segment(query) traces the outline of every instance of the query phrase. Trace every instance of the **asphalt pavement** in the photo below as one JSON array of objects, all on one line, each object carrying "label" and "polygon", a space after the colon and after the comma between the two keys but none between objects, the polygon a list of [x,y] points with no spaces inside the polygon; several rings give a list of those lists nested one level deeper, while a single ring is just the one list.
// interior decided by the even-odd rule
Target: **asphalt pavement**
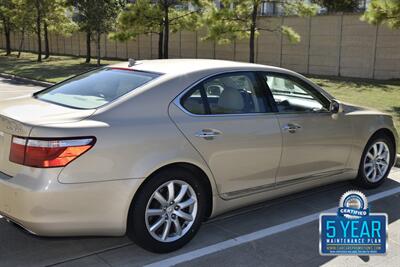
[{"label": "asphalt pavement", "polygon": [[[372,190],[362,190],[370,200],[369,206],[373,212],[383,212],[389,215],[389,244],[387,256],[336,256],[320,256],[318,248],[319,242],[318,216],[321,212],[337,208],[340,196],[346,191],[357,188],[350,182],[342,182],[325,186],[265,202],[228,213],[204,223],[194,240],[181,250],[167,254],[156,254],[145,251],[125,237],[92,237],[46,238],[33,236],[12,223],[7,222],[4,218],[0,218],[0,267],[9,266],[155,266],[312,266],[400,266],[400,174],[400,169],[394,167],[388,179],[380,188]],[[31,93],[41,88],[12,80],[0,78],[0,101],[9,98]]]},{"label": "asphalt pavement", "polygon": [[43,88],[33,84],[28,84],[19,80],[0,77],[0,101],[12,98],[30,94]]}]

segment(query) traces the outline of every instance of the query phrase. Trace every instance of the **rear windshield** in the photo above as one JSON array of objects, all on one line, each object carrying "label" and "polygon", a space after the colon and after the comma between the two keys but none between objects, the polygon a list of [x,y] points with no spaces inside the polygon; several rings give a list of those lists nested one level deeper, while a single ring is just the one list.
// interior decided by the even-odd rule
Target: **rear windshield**
[{"label": "rear windshield", "polygon": [[65,106],[82,109],[94,109],[107,104],[127,93],[139,87],[160,76],[160,74],[148,73],[148,72],[125,70],[109,68],[104,68],[92,71],[80,75],[35,94],[35,98]]}]

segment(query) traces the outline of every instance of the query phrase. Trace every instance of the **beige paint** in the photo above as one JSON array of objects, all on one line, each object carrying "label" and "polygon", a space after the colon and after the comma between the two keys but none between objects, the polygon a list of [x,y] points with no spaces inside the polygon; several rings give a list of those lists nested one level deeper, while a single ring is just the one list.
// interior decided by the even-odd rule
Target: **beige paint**
[{"label": "beige paint", "polygon": [[[75,110],[44,102],[28,97],[0,102],[0,213],[39,235],[59,236],[78,235],[121,235],[125,233],[128,210],[132,200],[143,182],[158,169],[170,164],[183,162],[194,165],[204,171],[211,185],[212,216],[252,203],[336,181],[355,178],[363,149],[371,135],[379,129],[386,128],[397,136],[391,117],[382,113],[348,105],[343,105],[343,112],[338,114],[322,113],[282,115],[278,113],[235,115],[197,116],[187,113],[179,106],[179,96],[196,82],[221,72],[248,71],[268,71],[281,72],[304,79],[304,77],[291,71],[268,66],[222,61],[200,60],[140,61],[133,69],[160,72],[164,75],[109,104],[96,110]],[[9,162],[8,157],[12,135],[36,137],[59,137],[96,136],[97,142],[93,148],[64,168],[42,169],[22,166]],[[197,131],[206,128],[218,129],[223,134],[211,140],[204,140],[194,136]],[[293,134],[283,133],[282,125],[290,122],[300,123],[303,130]],[[312,85],[330,100],[333,98],[316,85]],[[127,68],[129,64],[125,62],[115,66]]]},{"label": "beige paint", "polygon": [[[275,182],[275,178],[279,165],[282,147],[282,138],[279,124],[277,118],[272,114],[249,114],[241,116],[236,115],[210,116],[189,116],[175,105],[171,105],[169,112],[171,117],[176,123],[186,137],[202,156],[207,163],[216,178],[218,187],[220,193],[227,193],[265,185],[273,185]],[[208,140],[194,136],[203,129],[214,129],[221,132],[221,135],[211,140]]]},{"label": "beige paint", "polygon": [[299,125],[302,127],[294,134],[287,132],[282,132],[283,140],[283,151],[278,174],[276,178],[276,182],[284,182],[305,177],[316,175],[326,172],[331,173],[339,173],[343,171],[346,163],[350,154],[353,141],[353,132],[351,120],[343,114],[337,115],[333,115],[328,112],[317,114],[282,114],[278,115],[279,122],[281,126],[286,125],[290,123]]}]

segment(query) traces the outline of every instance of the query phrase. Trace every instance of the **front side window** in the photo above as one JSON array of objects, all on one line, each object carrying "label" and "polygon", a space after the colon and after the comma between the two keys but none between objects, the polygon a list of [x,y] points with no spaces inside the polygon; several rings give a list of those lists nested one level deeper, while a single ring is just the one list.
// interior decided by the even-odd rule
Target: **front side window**
[{"label": "front side window", "polygon": [[324,112],[329,110],[329,101],[321,95],[313,88],[298,78],[278,73],[268,73],[264,75],[267,85],[271,92],[279,112],[284,113],[309,112]]},{"label": "front side window", "polygon": [[91,71],[68,80],[33,95],[38,99],[74,108],[85,109],[94,109],[109,103],[127,93],[147,83],[159,76],[159,74],[137,71],[108,68],[102,68],[102,69]]},{"label": "front side window", "polygon": [[182,99],[181,103],[184,108],[191,113],[196,114],[235,114],[258,113],[263,113],[267,112],[266,104],[264,95],[257,80],[256,74],[244,72],[246,73],[232,73],[219,75],[209,79],[199,84],[186,95]]}]

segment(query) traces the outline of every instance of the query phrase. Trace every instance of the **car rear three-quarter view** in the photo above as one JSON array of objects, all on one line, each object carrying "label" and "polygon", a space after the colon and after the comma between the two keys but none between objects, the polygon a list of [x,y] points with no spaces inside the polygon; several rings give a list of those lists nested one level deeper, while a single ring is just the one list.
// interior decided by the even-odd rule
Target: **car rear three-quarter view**
[{"label": "car rear three-quarter view", "polygon": [[205,219],[236,208],[294,192],[342,180],[355,179],[359,185],[369,188],[376,187],[383,183],[395,161],[397,134],[390,116],[380,112],[342,103],[302,76],[289,70],[267,66],[215,60],[162,60],[127,62],[84,73],[31,95],[0,102],[0,214],[34,234],[45,236],[127,235],[143,248],[156,252],[169,252],[180,248],[192,239]]}]

